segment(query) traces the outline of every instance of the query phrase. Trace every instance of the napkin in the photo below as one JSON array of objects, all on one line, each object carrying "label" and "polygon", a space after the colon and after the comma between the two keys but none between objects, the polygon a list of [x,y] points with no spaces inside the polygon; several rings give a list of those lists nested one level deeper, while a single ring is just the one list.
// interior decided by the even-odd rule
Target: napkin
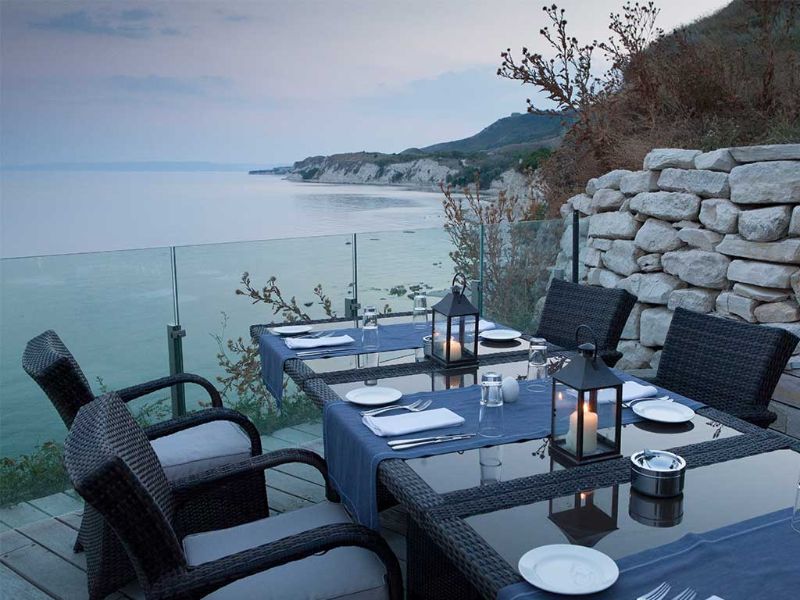
[{"label": "napkin", "polygon": [[705,600],[724,600],[724,599],[718,596],[714,595],[710,597]]},{"label": "napkin", "polygon": [[362,422],[376,435],[383,437],[397,436],[429,430],[462,425],[466,420],[445,407],[416,413],[411,413],[382,417],[364,416]]},{"label": "napkin", "polygon": [[[653,397],[658,393],[656,387],[649,385],[644,385],[631,381],[623,382],[622,397],[623,402],[626,402],[642,398]],[[616,390],[609,389],[605,389],[598,392],[598,403],[610,403],[614,401],[616,397]],[[577,394],[572,390],[568,391],[573,397]]]},{"label": "napkin", "polygon": [[307,349],[323,347],[343,345],[353,343],[354,339],[348,335],[342,335],[340,336],[333,336],[318,338],[289,338],[285,340],[286,346],[290,349]]},{"label": "napkin", "polygon": [[493,322],[487,320],[479,319],[479,332],[489,331],[488,330],[494,329],[498,326]]}]

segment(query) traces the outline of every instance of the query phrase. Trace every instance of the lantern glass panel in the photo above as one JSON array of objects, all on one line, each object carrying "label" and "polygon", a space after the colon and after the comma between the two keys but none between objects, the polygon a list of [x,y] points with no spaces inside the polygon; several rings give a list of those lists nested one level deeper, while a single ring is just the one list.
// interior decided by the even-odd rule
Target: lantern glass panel
[{"label": "lantern glass panel", "polygon": [[446,350],[447,352],[446,340],[448,340],[448,320],[446,316],[436,311],[433,312],[432,350],[432,354],[445,362],[447,358]]},{"label": "lantern glass panel", "polygon": [[621,408],[617,400],[618,386],[585,390],[576,390],[565,384],[553,380],[554,414],[553,445],[576,462],[589,461],[611,456],[619,452],[619,443],[618,412]]},{"label": "lantern glass panel", "polygon": [[475,358],[477,355],[477,349],[478,315],[471,315],[463,317],[463,338],[462,349],[465,358]]}]

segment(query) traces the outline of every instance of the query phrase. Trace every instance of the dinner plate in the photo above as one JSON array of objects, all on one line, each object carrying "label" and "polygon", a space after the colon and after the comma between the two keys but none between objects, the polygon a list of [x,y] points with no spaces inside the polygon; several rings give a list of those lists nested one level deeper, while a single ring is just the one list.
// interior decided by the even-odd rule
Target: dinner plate
[{"label": "dinner plate", "polygon": [[518,569],[523,578],[536,587],[551,592],[569,595],[588,594],[599,592],[613,585],[619,576],[619,570],[615,562],[608,556],[596,550],[582,546],[565,544],[557,544],[538,547],[524,554],[519,560]]},{"label": "dinner plate", "polygon": [[345,397],[350,402],[358,405],[367,406],[378,406],[388,404],[399,400],[402,396],[402,392],[394,388],[375,386],[368,386],[355,389],[348,392]]},{"label": "dinner plate", "polygon": [[293,336],[302,334],[310,332],[313,328],[312,326],[308,325],[294,325],[290,326],[283,326],[272,328],[271,330],[274,334],[284,336]]},{"label": "dinner plate", "polygon": [[690,408],[677,402],[661,400],[653,400],[651,401],[641,401],[633,405],[632,409],[634,413],[648,420],[666,423],[684,423],[693,419],[696,413]]},{"label": "dinner plate", "polygon": [[510,341],[520,337],[522,335],[519,331],[507,329],[494,329],[490,330],[484,331],[479,334],[481,339],[492,341]]}]

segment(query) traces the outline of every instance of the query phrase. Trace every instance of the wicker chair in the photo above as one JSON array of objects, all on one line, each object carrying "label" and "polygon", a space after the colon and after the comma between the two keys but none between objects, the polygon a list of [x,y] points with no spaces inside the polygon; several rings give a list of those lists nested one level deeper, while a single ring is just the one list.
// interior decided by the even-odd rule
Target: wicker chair
[{"label": "wicker chair", "polygon": [[[194,383],[203,387],[211,397],[212,408],[196,412],[148,427],[145,432],[169,479],[181,478],[232,462],[260,455],[262,451],[260,435],[252,422],[239,412],[223,408],[219,393],[209,381],[192,374],[179,374],[116,391],[117,395],[126,402],[179,383]],[[58,411],[66,426],[70,428],[80,408],[95,398],[86,378],[73,356],[54,331],[46,331],[28,342],[22,358],[23,368],[45,392]],[[196,531],[232,526],[268,516],[267,502],[262,498],[265,485],[263,473],[242,473],[239,478],[196,495],[182,515],[183,522]],[[135,574],[127,556],[115,535],[97,514],[87,508],[75,546],[76,551],[86,548],[88,562],[94,565],[89,574],[89,583],[95,597],[104,597],[133,579]]]},{"label": "wicker chair", "polygon": [[655,380],[656,384],[701,402],[765,428],[777,418],[767,407],[776,386],[798,340],[796,336],[782,329],[745,323],[697,313],[679,308],[675,312],[667,336]]},{"label": "wicker chair", "polygon": [[[148,599],[231,598],[278,598],[288,600],[294,597],[335,598],[387,598],[399,600],[403,597],[401,574],[398,561],[384,540],[374,531],[352,523],[329,484],[325,461],[309,450],[281,450],[170,483],[143,431],[137,424],[123,402],[114,394],[108,394],[81,408],[66,441],[65,464],[74,487],[89,505],[104,516],[122,541],[136,569],[137,577]],[[182,526],[179,517],[187,500],[224,481],[238,478],[242,472],[258,472],[285,463],[298,461],[315,466],[326,480],[329,501],[306,508],[230,528],[196,534]]]},{"label": "wicker chair", "polygon": [[549,342],[563,348],[573,350],[577,348],[576,329],[581,325],[588,325],[597,337],[597,345],[600,355],[608,365],[613,367],[623,355],[616,349],[626,322],[637,299],[633,295],[622,289],[609,289],[572,283],[557,279],[553,279],[547,294],[536,336],[545,338]]}]

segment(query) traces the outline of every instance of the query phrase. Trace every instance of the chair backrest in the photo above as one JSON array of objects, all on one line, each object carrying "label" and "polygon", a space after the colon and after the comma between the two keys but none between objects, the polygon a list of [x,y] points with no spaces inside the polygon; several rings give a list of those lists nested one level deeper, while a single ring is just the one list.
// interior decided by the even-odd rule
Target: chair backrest
[{"label": "chair backrest", "polygon": [[112,527],[125,548],[143,586],[148,587],[164,573],[186,567],[186,559],[173,527],[175,509],[171,489],[160,463],[142,428],[138,425],[125,405],[114,392],[103,396],[79,409],[65,444],[65,463],[68,474],[76,490]]},{"label": "chair backrest", "polygon": [[23,368],[47,395],[59,413],[66,426],[70,428],[80,407],[92,401],[94,396],[86,378],[73,356],[56,333],[52,330],[48,330],[31,339],[26,345],[22,359]]},{"label": "chair backrest", "polygon": [[798,340],[796,336],[779,328],[750,324],[694,312],[679,307],[675,312],[668,332],[657,372],[656,383],[670,390],[735,415],[756,407],[766,407]]},{"label": "chair backrest", "polygon": [[[635,297],[627,291],[619,289],[610,289],[573,283],[553,278],[547,294],[536,336],[545,338],[549,342],[567,349],[576,349],[576,329],[581,325],[588,325],[597,337],[598,350],[615,350],[627,320],[636,301]],[[582,342],[591,341],[583,338]]]}]

